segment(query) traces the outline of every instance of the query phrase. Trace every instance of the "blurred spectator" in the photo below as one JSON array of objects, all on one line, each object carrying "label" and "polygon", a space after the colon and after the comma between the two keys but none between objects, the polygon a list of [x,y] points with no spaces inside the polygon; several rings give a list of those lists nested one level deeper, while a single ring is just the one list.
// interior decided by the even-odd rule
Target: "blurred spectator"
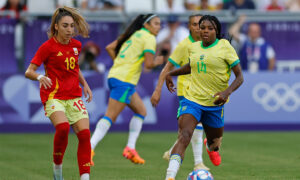
[{"label": "blurred spectator", "polygon": [[250,72],[256,72],[259,70],[274,70],[275,66],[275,54],[274,50],[271,45],[267,42],[265,40],[261,35],[261,29],[259,24],[255,23],[250,23],[248,27],[248,34],[246,35],[239,32],[246,20],[246,16],[241,16],[235,24],[229,29],[229,33],[233,36],[234,40],[238,43],[239,47],[237,50],[239,51],[239,55],[241,63],[242,69],[247,70]]},{"label": "blurred spectator", "polygon": [[292,12],[296,12],[300,11],[300,0],[288,0],[286,3],[286,9]]},{"label": "blurred spectator", "polygon": [[156,0],[157,6],[156,4],[156,9],[158,13],[166,13],[164,14],[171,13],[181,13],[185,12],[185,8],[184,5],[183,0]]},{"label": "blurred spectator", "polygon": [[96,62],[96,58],[100,55],[101,51],[100,47],[98,45],[91,41],[88,41],[83,47],[80,56],[79,61],[79,65],[81,70],[93,70],[100,73],[104,72],[105,69],[101,68],[100,67],[102,66],[98,66]]},{"label": "blurred spectator", "polygon": [[176,48],[177,44],[187,37],[189,35],[189,31],[186,27],[179,25],[181,24],[178,20],[178,16],[172,14],[168,16],[167,21],[167,26],[160,30],[159,34],[157,36],[157,41],[158,47],[157,45],[159,55],[163,55],[165,59],[164,59],[166,63],[168,57],[172,51]]},{"label": "blurred spectator", "polygon": [[122,12],[123,8],[123,0],[88,0],[87,6],[89,10],[95,11],[96,10],[121,10]]},{"label": "blurred spectator", "polygon": [[[257,10],[265,11],[270,4],[272,4],[272,0],[253,0],[254,3]],[[287,0],[276,0],[278,5],[284,10],[285,4],[284,6],[284,2]]]},{"label": "blurred spectator", "polygon": [[271,0],[270,4],[266,7],[266,10],[269,11],[282,11],[283,9],[284,8],[280,6],[278,2],[278,0]]},{"label": "blurred spectator", "polygon": [[228,2],[227,2],[224,4],[223,9],[233,10],[246,9],[255,9],[255,5],[252,0],[233,0]]},{"label": "blurred spectator", "polygon": [[222,9],[223,5],[223,1],[221,0],[185,0],[185,5],[188,11],[189,10],[193,10],[191,11],[200,10],[217,10]]},{"label": "blurred spectator", "polygon": [[7,0],[7,1],[4,6],[5,7],[3,7],[0,9],[1,11],[10,10],[15,12],[16,14],[16,19],[19,19],[20,17],[20,12],[23,11],[27,11],[27,7],[25,3],[23,1],[19,0]]},{"label": "blurred spectator", "polygon": [[85,9],[87,6],[88,0],[56,0],[56,8],[62,7],[65,6],[76,8],[80,8]]}]

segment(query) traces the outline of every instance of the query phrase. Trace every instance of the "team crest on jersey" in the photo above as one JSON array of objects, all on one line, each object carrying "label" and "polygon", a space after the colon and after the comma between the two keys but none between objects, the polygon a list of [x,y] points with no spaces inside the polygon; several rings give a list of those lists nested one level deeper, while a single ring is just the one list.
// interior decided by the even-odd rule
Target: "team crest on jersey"
[{"label": "team crest on jersey", "polygon": [[201,55],[200,58],[200,60],[204,60],[205,55]]},{"label": "team crest on jersey", "polygon": [[78,50],[75,46],[75,48],[73,48],[75,56],[76,55],[78,55]]}]

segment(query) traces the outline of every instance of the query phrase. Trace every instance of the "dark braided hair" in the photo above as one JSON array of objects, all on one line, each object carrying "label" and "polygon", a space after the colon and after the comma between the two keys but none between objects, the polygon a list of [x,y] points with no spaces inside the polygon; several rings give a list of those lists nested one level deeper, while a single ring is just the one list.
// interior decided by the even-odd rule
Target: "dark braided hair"
[{"label": "dark braided hair", "polygon": [[220,22],[216,16],[206,15],[204,15],[199,21],[199,26],[200,28],[200,24],[204,21],[206,20],[210,21],[210,22],[213,26],[214,30],[215,28],[216,34],[216,38],[219,39],[227,39],[231,44],[232,36],[229,36],[229,38],[225,38],[225,35],[223,34],[221,34],[222,27]]},{"label": "dark braided hair", "polygon": [[[140,15],[136,17],[132,23],[128,26],[123,34],[118,38],[117,45],[115,49],[115,54],[117,55],[119,52],[123,43],[127,41],[130,37],[133,34],[138,30],[140,30],[143,26],[145,22],[149,17],[155,15],[153,14],[149,14],[143,15],[145,14],[140,14]],[[149,23],[151,21],[149,20],[145,23]]]},{"label": "dark braided hair", "polygon": [[217,18],[215,17],[217,16],[205,15],[199,20],[199,26],[200,28],[200,24],[204,21],[206,20],[210,21],[210,22],[213,26],[214,30],[215,28],[216,34],[216,38],[221,39],[225,36],[222,34],[221,33],[221,24]]}]

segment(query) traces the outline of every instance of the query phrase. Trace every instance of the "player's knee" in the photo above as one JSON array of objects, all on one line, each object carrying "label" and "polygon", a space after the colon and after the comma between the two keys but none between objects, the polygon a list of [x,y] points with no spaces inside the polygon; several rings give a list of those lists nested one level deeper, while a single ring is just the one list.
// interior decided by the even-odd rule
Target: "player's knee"
[{"label": "player's knee", "polygon": [[89,129],[86,129],[82,130],[79,132],[77,134],[78,139],[80,142],[85,141],[83,142],[88,141],[90,141],[90,130]]},{"label": "player's knee", "polygon": [[220,138],[216,138],[212,139],[208,145],[210,150],[214,151],[218,151],[220,149],[222,141],[222,137],[218,137]]},{"label": "player's knee", "polygon": [[145,117],[147,115],[147,111],[145,107],[143,106],[144,107],[140,108],[136,114],[137,114],[141,115]]},{"label": "player's knee", "polygon": [[69,123],[65,122],[63,123],[61,123],[55,126],[56,132],[60,134],[62,136],[63,135],[67,135],[69,133],[69,129],[70,129]]}]

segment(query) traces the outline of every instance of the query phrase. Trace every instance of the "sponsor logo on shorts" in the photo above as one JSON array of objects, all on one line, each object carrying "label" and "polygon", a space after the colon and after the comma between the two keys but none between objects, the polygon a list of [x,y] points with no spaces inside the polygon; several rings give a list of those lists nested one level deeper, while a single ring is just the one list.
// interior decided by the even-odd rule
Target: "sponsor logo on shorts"
[{"label": "sponsor logo on shorts", "polygon": [[54,110],[55,109],[55,105],[51,105],[51,109]]},{"label": "sponsor logo on shorts", "polygon": [[182,109],[182,111],[185,111],[187,108],[187,106],[183,106]]}]

